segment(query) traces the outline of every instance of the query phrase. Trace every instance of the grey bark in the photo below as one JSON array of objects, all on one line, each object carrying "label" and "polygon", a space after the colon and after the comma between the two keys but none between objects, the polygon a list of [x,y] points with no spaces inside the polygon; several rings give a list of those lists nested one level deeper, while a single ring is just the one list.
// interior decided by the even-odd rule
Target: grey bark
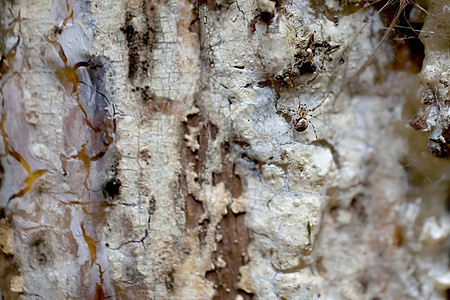
[{"label": "grey bark", "polygon": [[425,48],[423,65],[415,63],[409,47],[384,32],[402,26],[382,19],[389,7],[370,5],[363,7],[363,1],[117,1],[3,1],[0,14],[2,38],[0,148],[1,161],[0,218],[0,295],[6,299],[345,299],[445,299],[450,285],[448,254],[450,223],[448,208],[450,163],[446,158],[450,142],[449,75],[449,11],[446,1],[418,1],[406,9],[404,0],[391,9],[410,12],[410,22],[425,23],[419,34]]}]

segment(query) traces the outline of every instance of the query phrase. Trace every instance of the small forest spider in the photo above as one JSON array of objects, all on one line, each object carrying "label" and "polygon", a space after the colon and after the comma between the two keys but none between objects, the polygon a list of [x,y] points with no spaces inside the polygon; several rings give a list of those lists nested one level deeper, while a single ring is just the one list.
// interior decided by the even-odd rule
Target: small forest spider
[{"label": "small forest spider", "polygon": [[307,117],[317,117],[317,115],[313,115],[310,113],[316,110],[322,103],[318,105],[311,109],[308,109],[306,104],[299,102],[297,110],[295,110],[288,108],[280,104],[282,112],[291,115],[291,120],[290,125],[298,132],[304,132],[308,127],[308,123],[312,126],[316,139],[318,139],[316,128],[313,124]]}]

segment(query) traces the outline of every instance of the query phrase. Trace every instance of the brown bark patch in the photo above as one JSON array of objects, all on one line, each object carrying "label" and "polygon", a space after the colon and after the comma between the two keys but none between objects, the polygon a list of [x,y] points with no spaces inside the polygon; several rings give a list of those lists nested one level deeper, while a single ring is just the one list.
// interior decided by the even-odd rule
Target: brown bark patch
[{"label": "brown bark patch", "polygon": [[[215,125],[202,115],[193,114],[188,116],[186,122],[183,123],[184,127],[181,151],[182,174],[180,176],[179,183],[181,192],[185,200],[186,214],[186,225],[188,229],[193,229],[200,225],[200,238],[201,242],[205,238],[207,223],[205,222],[199,225],[200,217],[204,212],[203,205],[195,196],[188,192],[188,184],[186,180],[186,174],[189,169],[199,176],[195,180],[201,187],[203,180],[203,172],[206,161],[206,154],[210,138],[214,139],[217,133],[217,129]],[[188,132],[188,126],[191,127],[199,128],[199,132],[197,139],[199,146],[198,150],[192,151],[187,145],[186,139],[184,137]]]},{"label": "brown bark patch", "polygon": [[13,260],[13,256],[11,255],[2,254],[0,257],[0,274],[2,274],[0,278],[0,285],[2,293],[3,299],[19,299],[19,293],[11,291],[11,281],[13,277],[19,274],[17,269],[14,265]]},{"label": "brown bark patch", "polygon": [[9,244],[10,237],[9,236],[12,232],[10,229],[10,224],[5,218],[0,218],[0,248],[2,252],[0,256],[0,289],[4,298],[2,299],[16,299],[19,297],[19,293],[13,292],[10,285],[11,281],[14,276],[19,275],[18,269],[14,266],[14,256],[11,254],[12,250],[12,245]]},{"label": "brown bark patch", "polygon": [[117,299],[152,299],[149,295],[148,291],[148,287],[143,283],[132,282],[128,282],[116,280],[113,283],[115,288],[115,292]]},{"label": "brown bark patch", "polygon": [[200,216],[204,213],[204,210],[201,202],[196,199],[193,195],[189,194],[188,193],[185,197],[186,217],[186,227],[189,229],[195,229],[199,224],[199,220]]},{"label": "brown bark patch", "polygon": [[218,174],[213,173],[213,184],[216,185],[220,182],[224,182],[226,189],[229,190],[234,198],[238,198],[242,193],[242,185],[241,180],[239,176],[235,174],[235,164],[230,161],[229,159],[230,145],[226,142],[221,146],[222,166],[222,172]]},{"label": "brown bark patch", "polygon": [[[181,149],[181,154],[182,174],[180,175],[179,182],[181,192],[185,200],[186,214],[186,225],[188,229],[195,229],[199,224],[199,218],[204,212],[202,204],[193,194],[189,193],[188,184],[186,176],[189,171],[193,171],[198,177],[193,180],[201,186],[203,181],[203,172],[206,161],[206,154],[211,136],[215,137],[217,130],[213,124],[204,116],[196,114],[187,116],[187,121],[183,123],[184,127]],[[195,128],[199,128],[199,133],[196,138],[199,146],[197,150],[193,151],[188,147],[186,139],[184,137],[189,134],[188,127]]]},{"label": "brown bark patch", "polygon": [[240,267],[248,263],[249,260],[247,250],[249,239],[248,232],[245,223],[244,214],[234,214],[230,209],[221,221],[218,226],[216,234],[222,237],[221,241],[217,243],[217,251],[212,253],[212,258],[216,268],[206,273],[206,278],[214,283],[216,290],[216,294],[213,299],[236,299],[236,295],[240,295],[245,299],[251,299],[253,295],[249,294],[238,288],[238,284],[240,277],[239,271]]}]

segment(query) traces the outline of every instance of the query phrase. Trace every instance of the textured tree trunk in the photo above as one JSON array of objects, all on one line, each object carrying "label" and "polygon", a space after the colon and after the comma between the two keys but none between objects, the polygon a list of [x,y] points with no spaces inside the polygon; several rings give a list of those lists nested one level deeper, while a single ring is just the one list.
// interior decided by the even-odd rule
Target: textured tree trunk
[{"label": "textured tree trunk", "polygon": [[[300,299],[446,299],[450,290],[449,249],[450,218],[448,214],[450,122],[449,82],[450,12],[447,1],[424,1],[407,5],[406,1],[384,1],[363,8],[365,1],[226,1],[138,0],[126,1],[3,1],[0,8],[1,32],[0,207],[0,295],[5,299]],[[402,27],[417,29],[408,34],[420,35],[425,51],[418,51],[417,41],[398,34]]]}]

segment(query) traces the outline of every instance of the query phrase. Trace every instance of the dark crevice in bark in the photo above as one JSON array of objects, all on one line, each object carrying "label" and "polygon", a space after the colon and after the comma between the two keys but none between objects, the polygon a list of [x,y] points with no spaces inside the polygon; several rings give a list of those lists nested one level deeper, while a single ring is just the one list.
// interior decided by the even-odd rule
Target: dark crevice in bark
[{"label": "dark crevice in bark", "polygon": [[[379,10],[386,27],[389,27],[392,22],[396,22],[394,29],[390,35],[390,39],[395,48],[395,53],[394,70],[406,70],[412,73],[419,73],[422,67],[424,56],[424,46],[419,37],[419,33],[423,26],[425,15],[423,15],[423,18],[418,20],[410,18],[410,16],[412,9],[418,9],[412,2],[405,5],[404,1],[399,1],[386,0],[382,1],[374,2],[375,9]],[[401,10],[397,20],[396,18],[398,10]]]},{"label": "dark crevice in bark", "polygon": [[[150,69],[149,56],[152,51],[152,48],[154,37],[155,24],[153,23],[154,19],[155,7],[150,1],[144,1],[139,11],[127,10],[125,17],[125,22],[120,29],[124,34],[127,42],[128,50],[128,77],[134,81],[138,78],[140,79],[148,77]],[[146,31],[140,32],[133,26],[133,19],[139,15],[143,15],[144,16]]]}]

